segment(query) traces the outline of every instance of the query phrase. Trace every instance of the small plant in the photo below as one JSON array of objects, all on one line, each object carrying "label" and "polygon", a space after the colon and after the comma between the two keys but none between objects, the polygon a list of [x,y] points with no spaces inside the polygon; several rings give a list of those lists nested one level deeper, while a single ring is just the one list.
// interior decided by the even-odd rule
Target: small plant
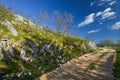
[{"label": "small plant", "polygon": [[114,75],[117,79],[118,77],[118,80],[120,79],[120,48],[117,48],[116,51],[117,52],[116,59],[114,66],[115,70],[114,68]]},{"label": "small plant", "polygon": [[100,59],[104,57],[106,54],[107,53],[103,53],[103,54],[99,56]]},{"label": "small plant", "polygon": [[96,62],[95,64],[94,62],[92,63],[88,66],[88,69],[94,69],[95,67]]}]

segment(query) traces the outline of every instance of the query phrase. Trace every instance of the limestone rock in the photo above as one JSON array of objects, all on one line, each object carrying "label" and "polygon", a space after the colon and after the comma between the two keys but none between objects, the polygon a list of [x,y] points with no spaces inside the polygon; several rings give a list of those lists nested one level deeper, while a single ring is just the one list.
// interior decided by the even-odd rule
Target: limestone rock
[{"label": "limestone rock", "polygon": [[8,40],[8,36],[4,35],[6,36],[3,36],[0,42],[0,46],[3,48],[5,48],[8,46],[7,42]]},{"label": "limestone rock", "polygon": [[10,57],[9,49],[8,40],[8,36],[3,36],[1,40],[0,41],[0,53],[1,59],[9,59]]},{"label": "limestone rock", "polygon": [[30,26],[34,26],[35,24],[30,20],[29,19],[29,24]]},{"label": "limestone rock", "polygon": [[19,15],[15,15],[15,20],[17,20],[24,21],[24,18],[23,17]]},{"label": "limestone rock", "polygon": [[90,41],[86,42],[85,41],[82,45],[82,49],[85,51],[88,49],[95,50],[97,48],[94,42]]},{"label": "limestone rock", "polygon": [[3,51],[2,47],[0,47],[0,60],[2,60],[4,58]]},{"label": "limestone rock", "polygon": [[14,36],[18,36],[18,34],[16,30],[13,26],[12,23],[11,23],[7,20],[3,21],[0,21],[1,24],[7,26],[7,27],[11,32]]},{"label": "limestone rock", "polygon": [[24,46],[23,46],[20,52],[20,58],[24,60],[25,58],[27,48]]},{"label": "limestone rock", "polygon": [[29,44],[31,48],[33,53],[38,53],[39,51],[39,49],[38,49],[36,44],[34,42],[30,41],[28,41],[28,45]]},{"label": "limestone rock", "polygon": [[[33,62],[31,61],[35,60],[35,58],[34,53],[27,53],[27,50],[31,50],[29,49],[25,46],[23,46],[20,52],[20,58],[23,60]],[[30,54],[29,55],[29,56],[26,55]],[[34,51],[33,50],[33,52],[34,52]]]},{"label": "limestone rock", "polygon": [[89,48],[93,49],[94,51],[96,48],[96,46],[94,42],[90,41],[88,43]]}]

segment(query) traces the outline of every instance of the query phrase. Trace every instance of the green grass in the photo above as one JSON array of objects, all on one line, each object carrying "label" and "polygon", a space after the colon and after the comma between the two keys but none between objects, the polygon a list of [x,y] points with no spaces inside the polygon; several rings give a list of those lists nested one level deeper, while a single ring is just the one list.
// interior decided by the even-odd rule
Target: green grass
[{"label": "green grass", "polygon": [[95,67],[96,62],[95,64],[94,62],[92,63],[88,66],[88,69],[94,69]]},{"label": "green grass", "polygon": [[85,68],[84,73],[86,73],[90,70],[94,69],[96,66],[95,67],[96,63],[95,62],[91,62],[93,63],[90,63],[86,69]]},{"label": "green grass", "polygon": [[[73,58],[80,56],[86,52],[88,52],[91,50],[83,51],[81,49],[81,44],[87,40],[82,39],[77,37],[66,34],[55,32],[57,31],[50,30],[46,28],[41,28],[38,26],[37,25],[31,26],[28,24],[23,23],[25,22],[28,23],[28,19],[25,18],[24,22],[21,21],[16,21],[14,17],[14,13],[10,12],[10,11],[0,7],[0,15],[2,15],[2,19],[3,18],[9,21],[9,22],[13,21],[19,24],[13,24],[13,27],[17,30],[18,34],[18,36],[17,37],[12,35],[10,31],[8,30],[6,26],[2,25],[0,25],[0,38],[4,36],[4,35],[8,35],[9,39],[12,42],[19,43],[19,45],[14,48],[18,51],[15,51],[14,55],[12,55],[10,60],[1,60],[0,63],[0,67],[1,65],[0,72],[2,67],[3,68],[2,71],[4,72],[2,72],[5,76],[7,75],[8,77],[12,75],[14,75],[15,79],[17,79],[18,78],[17,75],[22,70],[24,70],[26,72],[31,72],[32,74],[32,76],[28,75],[26,76],[22,76],[18,77],[22,80],[27,80],[25,79],[32,80],[30,79],[34,80],[37,77],[43,74],[53,70],[58,67],[59,67],[58,62],[61,61],[60,63],[64,64],[67,61],[72,59]],[[53,53],[55,54],[51,56],[51,53],[49,52],[44,52],[41,54],[36,56],[38,57],[34,59],[36,60],[32,62],[27,62],[20,59],[20,50],[22,45],[24,45],[28,47],[28,48],[32,48],[31,47],[28,43],[28,41],[31,41],[37,45],[38,49],[41,49],[44,43],[48,42],[52,45],[57,47],[62,50],[63,54],[61,59],[60,57],[61,55],[57,54],[59,53]],[[94,64],[92,64],[91,63],[90,68],[94,67]],[[28,51],[25,53],[29,55],[30,51]],[[41,66],[41,70],[37,69],[40,67],[38,66]],[[62,59],[63,58],[65,59],[62,63]],[[0,75],[2,75],[1,72]],[[51,51],[53,50],[52,48]],[[45,62],[42,61],[44,60]],[[56,65],[53,65],[54,64]],[[45,72],[42,72],[43,71]]]},{"label": "green grass", "polygon": [[2,60],[0,60],[0,66],[5,65],[5,62]]},{"label": "green grass", "polygon": [[0,35],[2,38],[2,35],[11,34],[8,28],[6,28],[8,27],[1,24],[0,25]]},{"label": "green grass", "polygon": [[99,56],[100,59],[107,55],[107,53],[103,53],[103,54]]},{"label": "green grass", "polygon": [[114,75],[115,77],[120,79],[120,48],[117,48],[116,51],[117,52],[116,59],[114,66],[115,67],[114,71]]}]

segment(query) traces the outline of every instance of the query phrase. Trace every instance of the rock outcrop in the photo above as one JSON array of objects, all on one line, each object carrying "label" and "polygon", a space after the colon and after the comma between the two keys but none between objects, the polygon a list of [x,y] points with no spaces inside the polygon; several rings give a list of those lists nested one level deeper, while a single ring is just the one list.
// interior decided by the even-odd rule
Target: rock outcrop
[{"label": "rock outcrop", "polygon": [[0,59],[1,61],[4,57],[3,53],[3,49],[0,45]]},{"label": "rock outcrop", "polygon": [[0,21],[1,24],[6,26],[14,36],[18,36],[18,34],[16,30],[13,26],[12,23],[11,23],[7,20],[3,20],[5,21]]},{"label": "rock outcrop", "polygon": [[0,59],[10,59],[10,56],[15,53],[15,44],[13,43],[9,43],[8,39],[9,41],[8,36],[3,36],[0,41]]},{"label": "rock outcrop", "polygon": [[81,50],[86,51],[89,49],[90,50],[95,50],[97,47],[95,43],[91,41],[85,41],[87,42],[83,42],[82,45]]},{"label": "rock outcrop", "polygon": [[19,15],[15,15],[15,20],[24,21],[24,17],[23,17]]},{"label": "rock outcrop", "polygon": [[1,39],[0,44],[0,56],[2,60],[4,58],[9,56],[6,55],[8,55],[7,50],[7,42],[8,38],[9,37],[5,36]]}]

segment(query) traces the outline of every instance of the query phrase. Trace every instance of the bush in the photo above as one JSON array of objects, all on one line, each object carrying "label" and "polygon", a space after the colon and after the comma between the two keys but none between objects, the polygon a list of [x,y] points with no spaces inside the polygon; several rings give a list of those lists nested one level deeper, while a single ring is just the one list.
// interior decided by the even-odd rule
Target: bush
[{"label": "bush", "polygon": [[120,79],[120,48],[117,48],[116,51],[117,52],[116,59],[114,66],[115,67],[114,71],[114,75],[115,77]]}]

